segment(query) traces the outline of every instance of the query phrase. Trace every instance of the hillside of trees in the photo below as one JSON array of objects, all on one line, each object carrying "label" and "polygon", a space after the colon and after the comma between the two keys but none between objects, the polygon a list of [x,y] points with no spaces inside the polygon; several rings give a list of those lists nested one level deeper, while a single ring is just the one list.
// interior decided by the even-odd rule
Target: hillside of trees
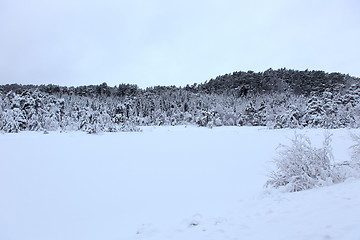
[{"label": "hillside of trees", "polygon": [[157,125],[169,125],[192,124],[204,127],[225,126],[267,126],[271,128],[292,128],[315,127],[328,128],[359,127],[360,110],[359,106],[360,86],[359,78],[337,73],[326,73],[322,71],[300,71],[283,69],[275,70],[270,69],[264,72],[256,73],[251,71],[245,72],[237,72],[220,76],[200,84],[188,85],[184,87],[166,86],[158,86],[142,89],[132,84],[120,84],[114,87],[110,87],[105,83],[98,85],[71,87],[51,85],[23,85],[13,84],[0,86],[0,132],[17,132],[26,130],[35,131],[51,131],[55,130],[66,131],[80,130],[90,133],[113,131],[139,131],[138,126]]}]

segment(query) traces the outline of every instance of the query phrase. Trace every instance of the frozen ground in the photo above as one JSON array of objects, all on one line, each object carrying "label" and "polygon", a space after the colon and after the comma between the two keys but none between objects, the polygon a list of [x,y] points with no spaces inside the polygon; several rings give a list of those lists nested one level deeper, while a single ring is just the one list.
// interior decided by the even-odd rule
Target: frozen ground
[{"label": "frozen ground", "polygon": [[[266,192],[263,188],[267,172],[272,166],[270,162],[275,155],[278,143],[287,143],[293,135],[293,130],[273,130],[251,127],[224,127],[211,129],[179,126],[175,127],[146,127],[142,133],[108,133],[100,135],[90,135],[80,132],[43,134],[31,132],[0,135],[0,240],[92,240],[173,239],[177,240],[250,239],[360,239],[360,180],[353,180],[332,186],[295,193]],[[332,130],[334,154],[336,160],[349,160],[349,147],[352,143],[348,130]],[[316,146],[321,144],[324,130],[297,130],[308,135]]]}]

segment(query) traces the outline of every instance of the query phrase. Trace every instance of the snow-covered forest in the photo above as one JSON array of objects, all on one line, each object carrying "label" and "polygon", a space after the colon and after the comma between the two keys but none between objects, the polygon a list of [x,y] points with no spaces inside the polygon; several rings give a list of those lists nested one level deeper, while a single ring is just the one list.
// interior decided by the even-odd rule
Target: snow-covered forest
[{"label": "snow-covered forest", "polygon": [[139,126],[179,125],[190,124],[206,127],[225,126],[266,126],[272,128],[342,128],[347,127],[356,128],[360,127],[360,82],[358,78],[338,73],[326,73],[322,71],[299,71],[283,69],[275,70],[270,69],[264,72],[257,73],[251,72],[236,72],[217,77],[202,84],[188,85],[184,87],[166,86],[159,86],[143,89],[131,84],[121,84],[112,88],[105,83],[95,86],[68,87],[51,85],[19,85],[15,84],[0,86],[0,131],[9,133],[27,130],[34,131],[49,131],[58,130],[65,131],[80,130],[90,133],[124,131],[139,131]]}]

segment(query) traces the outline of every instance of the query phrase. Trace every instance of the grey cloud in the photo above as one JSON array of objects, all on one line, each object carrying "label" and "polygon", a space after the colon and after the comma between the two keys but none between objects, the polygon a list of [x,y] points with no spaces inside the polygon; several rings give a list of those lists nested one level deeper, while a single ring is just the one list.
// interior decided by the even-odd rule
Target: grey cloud
[{"label": "grey cloud", "polygon": [[359,15],[360,5],[355,1],[300,1],[266,0],[250,1],[235,1],[230,0],[216,1],[143,1],[139,0],[131,1],[77,1],[61,0],[46,1],[36,0],[30,1],[6,0],[0,3],[0,54],[0,84],[11,83],[51,83],[63,85],[77,85],[107,83],[112,86],[123,82],[138,84],[142,87],[154,85],[184,85],[188,83],[201,82],[218,75],[241,70],[263,71],[269,68],[321,69],[327,71],[339,71],[360,77],[358,40],[360,36]]}]

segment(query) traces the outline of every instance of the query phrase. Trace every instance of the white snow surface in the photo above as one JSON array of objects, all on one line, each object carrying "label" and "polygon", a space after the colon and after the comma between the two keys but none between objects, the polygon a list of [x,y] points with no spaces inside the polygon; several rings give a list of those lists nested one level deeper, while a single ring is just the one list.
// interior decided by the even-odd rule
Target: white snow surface
[{"label": "white snow surface", "polygon": [[[121,133],[108,133],[93,135],[77,132],[43,134],[38,132],[22,132],[18,134],[0,134],[0,240],[92,240],[173,239],[177,240],[264,239],[360,239],[360,180],[351,179],[344,183],[295,193],[284,193],[274,190],[268,191],[264,189],[268,171],[274,166],[271,162],[276,155],[276,148],[279,143],[289,143],[295,131],[290,129],[272,130],[261,127],[222,127],[210,129],[191,126],[170,127],[144,127],[143,132]],[[333,152],[337,161],[350,160],[349,147],[353,144],[348,129],[329,130],[333,135]],[[308,135],[315,146],[322,144],[324,129],[305,129],[296,131]],[[360,133],[359,129],[350,131]]]}]

